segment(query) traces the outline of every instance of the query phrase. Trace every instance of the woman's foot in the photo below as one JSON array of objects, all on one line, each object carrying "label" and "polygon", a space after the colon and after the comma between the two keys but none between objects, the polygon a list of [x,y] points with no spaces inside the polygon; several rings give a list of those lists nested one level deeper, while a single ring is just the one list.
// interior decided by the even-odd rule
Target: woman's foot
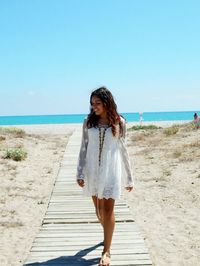
[{"label": "woman's foot", "polygon": [[99,263],[99,266],[110,266],[111,256],[109,252],[102,252],[102,256]]}]

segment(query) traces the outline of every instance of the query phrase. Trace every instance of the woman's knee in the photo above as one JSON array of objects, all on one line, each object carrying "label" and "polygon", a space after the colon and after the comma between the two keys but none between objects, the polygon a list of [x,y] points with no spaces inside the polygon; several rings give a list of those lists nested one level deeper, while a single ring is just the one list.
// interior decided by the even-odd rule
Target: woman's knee
[{"label": "woman's knee", "polygon": [[114,212],[113,208],[106,208],[105,206],[103,213],[104,217],[109,217],[113,215],[114,213]]},{"label": "woman's knee", "polygon": [[106,200],[108,201],[104,201],[104,207],[103,212],[104,210],[104,216],[108,217],[113,215],[114,211],[114,201],[112,200]]},{"label": "woman's knee", "polygon": [[103,200],[100,200],[95,197],[93,197],[93,201],[95,206],[97,216],[100,212],[101,215],[103,215],[104,209],[104,205]]}]

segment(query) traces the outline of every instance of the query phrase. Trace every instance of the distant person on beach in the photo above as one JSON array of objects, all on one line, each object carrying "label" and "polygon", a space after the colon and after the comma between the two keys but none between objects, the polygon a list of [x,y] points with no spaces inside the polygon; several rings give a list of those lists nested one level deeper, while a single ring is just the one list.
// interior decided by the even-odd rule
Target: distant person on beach
[{"label": "distant person on beach", "polygon": [[194,118],[193,122],[195,123],[197,129],[199,129],[200,127],[200,118],[197,113],[194,113]]},{"label": "distant person on beach", "polygon": [[139,116],[140,125],[142,125],[143,117],[143,113],[141,112],[140,111]]},{"label": "distant person on beach", "polygon": [[100,87],[100,88],[92,92],[90,98],[90,112],[85,120],[84,119],[82,130],[82,139],[78,161],[76,178],[79,186],[83,187],[83,193],[87,196],[92,197],[93,202],[96,210],[96,214],[99,221],[103,227],[104,233],[104,247],[101,258],[99,262],[99,266],[110,265],[111,256],[110,253],[111,245],[115,224],[114,208],[115,200],[120,198],[121,192],[121,177],[122,179],[121,163],[125,170],[125,189],[129,192],[133,190],[134,184],[131,170],[129,157],[125,143],[126,127],[125,120],[117,111],[117,106],[110,91],[104,87]]}]

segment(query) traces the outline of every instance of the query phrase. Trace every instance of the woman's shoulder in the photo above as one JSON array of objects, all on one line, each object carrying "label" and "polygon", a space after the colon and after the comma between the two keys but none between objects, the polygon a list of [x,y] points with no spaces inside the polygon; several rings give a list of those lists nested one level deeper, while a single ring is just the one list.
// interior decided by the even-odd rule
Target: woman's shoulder
[{"label": "woman's shoulder", "polygon": [[84,119],[83,123],[87,123],[88,119],[87,117],[84,117]]},{"label": "woman's shoulder", "polygon": [[89,127],[87,125],[88,121],[87,117],[85,117],[82,125],[83,125],[83,127],[85,130]]},{"label": "woman's shoulder", "polygon": [[121,114],[120,117],[120,122],[123,126],[124,125],[126,124],[126,120]]},{"label": "woman's shoulder", "polygon": [[89,122],[87,121],[89,121],[88,117],[89,116],[85,117],[83,123],[83,127],[88,130],[92,128],[93,128],[95,127],[91,126]]}]

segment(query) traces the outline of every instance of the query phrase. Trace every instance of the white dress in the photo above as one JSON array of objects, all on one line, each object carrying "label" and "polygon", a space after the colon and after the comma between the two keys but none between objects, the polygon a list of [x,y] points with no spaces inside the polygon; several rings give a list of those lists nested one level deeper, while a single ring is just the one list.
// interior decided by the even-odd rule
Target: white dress
[{"label": "white dress", "polygon": [[[116,136],[113,136],[111,129],[111,127],[101,125],[97,127],[87,128],[86,123],[86,119],[84,120],[83,127],[82,139],[80,151],[78,159],[77,172],[76,179],[84,179],[83,195],[88,196],[96,196],[100,199],[104,198],[106,199],[110,198],[115,199],[119,199],[121,194],[122,178],[124,179],[125,187],[127,186],[132,187],[134,184],[131,172],[130,161],[125,142],[126,128],[125,121],[122,117],[121,119],[123,127],[123,134],[124,135],[120,136],[119,131],[119,125],[117,125],[117,131]],[[105,132],[103,144],[101,149],[100,148],[99,144],[102,144],[103,136],[104,130]],[[100,153],[99,150],[102,150]]]}]

